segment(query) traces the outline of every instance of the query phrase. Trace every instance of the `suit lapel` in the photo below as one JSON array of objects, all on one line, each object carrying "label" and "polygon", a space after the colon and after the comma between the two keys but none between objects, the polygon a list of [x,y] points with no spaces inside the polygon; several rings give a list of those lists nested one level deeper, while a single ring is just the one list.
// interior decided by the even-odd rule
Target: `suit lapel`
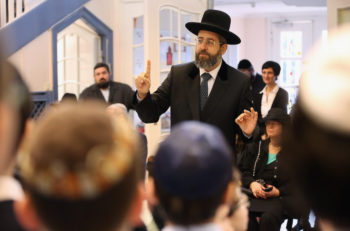
[{"label": "suit lapel", "polygon": [[189,72],[189,75],[185,84],[186,84],[187,92],[187,100],[189,104],[192,115],[194,120],[200,120],[200,105],[199,101],[200,89],[200,81],[199,70],[194,64],[194,68]]}]

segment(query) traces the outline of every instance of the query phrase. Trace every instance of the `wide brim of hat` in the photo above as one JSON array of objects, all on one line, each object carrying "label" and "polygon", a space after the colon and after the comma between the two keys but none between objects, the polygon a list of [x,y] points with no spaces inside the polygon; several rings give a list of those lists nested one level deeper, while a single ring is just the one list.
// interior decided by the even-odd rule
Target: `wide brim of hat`
[{"label": "wide brim of hat", "polygon": [[188,30],[194,34],[197,35],[200,30],[205,30],[217,33],[221,35],[226,39],[228,44],[233,44],[233,45],[242,43],[241,42],[241,40],[238,36],[231,32],[223,29],[215,25],[204,23],[193,22],[189,22],[185,24],[185,25]]}]

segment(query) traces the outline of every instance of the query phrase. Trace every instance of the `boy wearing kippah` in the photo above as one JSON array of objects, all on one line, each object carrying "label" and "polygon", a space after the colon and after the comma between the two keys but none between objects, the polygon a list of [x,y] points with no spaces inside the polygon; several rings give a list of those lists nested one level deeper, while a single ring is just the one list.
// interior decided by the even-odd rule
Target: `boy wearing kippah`
[{"label": "boy wearing kippah", "polygon": [[20,164],[27,193],[25,202],[19,206],[18,213],[22,221],[28,229],[40,230],[44,228],[54,231],[112,231],[126,227],[139,216],[142,204],[142,195],[137,185],[141,168],[139,163],[137,150],[138,144],[136,135],[128,122],[124,117],[111,118],[105,111],[104,106],[97,104],[67,104],[60,105],[46,114],[38,124],[28,143],[28,147],[21,155]]},{"label": "boy wearing kippah", "polygon": [[165,141],[160,146],[155,156],[153,167],[153,172],[154,178],[152,184],[154,189],[155,195],[169,222],[163,230],[167,231],[180,230],[221,230],[221,227],[214,222],[214,216],[219,206],[223,204],[230,204],[234,190],[234,185],[232,181],[232,165],[231,152],[219,130],[210,125],[193,121],[182,123],[175,127]]}]

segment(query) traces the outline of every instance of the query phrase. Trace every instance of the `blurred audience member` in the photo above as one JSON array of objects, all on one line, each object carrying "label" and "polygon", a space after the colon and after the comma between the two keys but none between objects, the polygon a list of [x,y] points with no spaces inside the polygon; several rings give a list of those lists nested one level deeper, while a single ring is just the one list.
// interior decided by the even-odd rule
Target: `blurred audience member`
[{"label": "blurred audience member", "polygon": [[290,172],[294,177],[311,205],[312,209],[320,220],[321,226],[323,231],[350,230],[350,201],[349,197],[350,185],[350,76],[350,48],[349,44],[350,38],[350,27],[348,26],[329,34],[327,46],[323,46],[319,42],[319,46],[315,48],[311,56],[307,59],[309,62],[306,69],[301,78],[299,95],[292,119],[292,126],[285,140],[286,160],[290,167]]},{"label": "blurred audience member", "polygon": [[[139,135],[139,143],[140,147],[139,148],[139,152],[141,156],[143,171],[145,174],[146,168],[146,163],[148,150],[147,139],[146,135],[142,133],[138,133]],[[125,105],[120,103],[116,103],[116,104],[109,105],[106,109],[109,114],[113,116],[117,116],[117,117],[121,116],[128,120],[128,116],[127,109]]]},{"label": "blurred audience member", "polygon": [[72,104],[67,103],[48,111],[37,124],[33,134],[30,138],[27,150],[20,155],[20,164],[26,192],[24,202],[18,205],[17,210],[23,224],[30,230],[75,231],[79,230],[90,231],[105,231],[120,230],[126,228],[133,222],[138,221],[142,205],[142,194],[138,187],[140,170],[137,152],[137,136],[127,121],[121,117],[112,118],[106,114],[104,106],[90,103]]},{"label": "blurred audience member", "polygon": [[77,102],[77,96],[75,94],[71,93],[65,93],[62,97],[61,102]]},{"label": "blurred audience member", "polygon": [[265,84],[263,80],[261,75],[257,73],[255,73],[253,66],[249,60],[245,59],[242,59],[238,64],[238,70],[239,70],[245,73],[250,77],[251,81],[252,90],[253,94],[258,93],[265,87]]},{"label": "blurred audience member", "polygon": [[29,91],[22,79],[20,75],[14,67],[6,61],[2,61],[0,64],[0,230],[13,231],[19,231],[23,230],[16,219],[14,211],[14,202],[23,198],[23,193],[21,185],[13,176],[17,158],[18,149],[24,135],[26,127],[31,111],[32,106]]},{"label": "blurred audience member", "polygon": [[219,130],[210,125],[193,121],[191,122],[183,122],[173,128],[171,134],[160,145],[155,155],[153,170],[154,179],[149,179],[153,186],[155,198],[159,203],[166,216],[167,220],[166,226],[163,230],[167,231],[178,230],[223,230],[215,221],[215,215],[220,204],[231,204],[234,193],[235,186],[232,180],[232,155],[229,147]]},{"label": "blurred audience member", "polygon": [[[246,231],[248,226],[248,211],[249,203],[248,198],[245,194],[241,192],[241,188],[236,186],[234,197],[232,202],[229,206],[225,205],[220,206],[216,216],[217,221],[221,224],[225,231]],[[240,174],[236,169],[234,172],[234,177],[233,177],[235,185],[240,185]]]}]

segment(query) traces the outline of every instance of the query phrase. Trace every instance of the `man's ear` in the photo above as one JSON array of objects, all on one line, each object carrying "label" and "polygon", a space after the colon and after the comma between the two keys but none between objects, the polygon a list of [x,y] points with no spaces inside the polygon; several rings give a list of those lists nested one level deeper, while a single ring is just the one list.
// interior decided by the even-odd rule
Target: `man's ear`
[{"label": "man's ear", "polygon": [[128,222],[135,227],[138,226],[142,225],[141,214],[143,206],[143,202],[146,198],[145,193],[144,183],[143,182],[139,182],[141,183],[138,183],[134,197],[132,200],[131,206],[127,217]]},{"label": "man's ear", "polygon": [[224,55],[226,53],[228,46],[227,44],[223,44],[222,46],[221,44],[221,55]]},{"label": "man's ear", "polygon": [[15,201],[14,204],[14,208],[15,214],[19,223],[27,230],[32,231],[39,230],[42,226],[39,218],[31,201],[29,196],[26,192],[25,195],[23,199],[19,201]]},{"label": "man's ear", "polygon": [[222,203],[225,204],[229,204],[234,200],[232,199],[236,196],[235,189],[236,185],[231,181],[228,185],[223,196],[223,200]]}]

